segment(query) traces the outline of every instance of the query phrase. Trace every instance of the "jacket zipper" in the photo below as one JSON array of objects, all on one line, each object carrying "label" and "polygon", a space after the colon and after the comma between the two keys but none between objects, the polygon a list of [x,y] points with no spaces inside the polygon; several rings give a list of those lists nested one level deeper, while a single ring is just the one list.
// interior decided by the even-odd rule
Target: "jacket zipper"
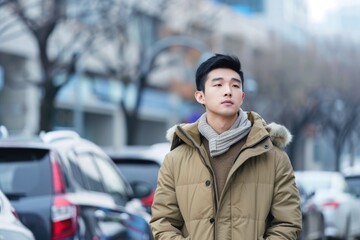
[{"label": "jacket zipper", "polygon": [[200,156],[203,160],[204,164],[209,171],[212,177],[213,184],[212,186],[214,193],[213,200],[214,198],[214,204],[215,212],[213,216],[212,216],[214,219],[215,220],[213,224],[214,224],[214,240],[216,239],[216,238],[217,220],[219,203],[218,199],[219,194],[217,190],[216,179],[214,178],[216,178],[212,168],[207,165],[206,162],[205,158],[201,152],[201,148],[200,150],[197,146],[196,148]]}]

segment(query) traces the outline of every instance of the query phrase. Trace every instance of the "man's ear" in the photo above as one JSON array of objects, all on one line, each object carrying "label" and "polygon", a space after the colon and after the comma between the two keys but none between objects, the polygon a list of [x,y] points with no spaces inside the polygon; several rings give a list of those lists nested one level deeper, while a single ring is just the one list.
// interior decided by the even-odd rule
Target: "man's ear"
[{"label": "man's ear", "polygon": [[203,91],[196,91],[194,95],[197,102],[204,105],[205,103],[205,97]]}]

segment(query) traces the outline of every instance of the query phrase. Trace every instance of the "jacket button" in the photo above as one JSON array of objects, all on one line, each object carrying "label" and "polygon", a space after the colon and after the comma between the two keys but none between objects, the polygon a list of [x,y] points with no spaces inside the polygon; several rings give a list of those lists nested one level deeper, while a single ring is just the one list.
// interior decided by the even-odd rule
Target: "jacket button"
[{"label": "jacket button", "polygon": [[209,222],[212,224],[216,221],[215,220],[214,218],[210,218]]},{"label": "jacket button", "polygon": [[210,180],[207,180],[205,183],[206,186],[210,186],[211,182]]},{"label": "jacket button", "polygon": [[268,149],[269,147],[268,143],[267,145],[266,143],[264,146],[265,149]]}]

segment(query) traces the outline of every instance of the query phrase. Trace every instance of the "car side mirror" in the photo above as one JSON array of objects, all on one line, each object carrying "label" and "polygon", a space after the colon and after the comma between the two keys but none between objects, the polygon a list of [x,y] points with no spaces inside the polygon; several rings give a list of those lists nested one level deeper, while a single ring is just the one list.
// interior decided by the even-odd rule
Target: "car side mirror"
[{"label": "car side mirror", "polygon": [[135,198],[143,198],[149,196],[152,192],[152,188],[150,184],[146,182],[140,181],[133,181],[135,182],[131,182],[130,184],[134,194],[133,195],[132,197]]},{"label": "car side mirror", "polygon": [[314,191],[312,191],[307,195],[306,199],[309,199],[313,197],[314,196],[316,192]]}]

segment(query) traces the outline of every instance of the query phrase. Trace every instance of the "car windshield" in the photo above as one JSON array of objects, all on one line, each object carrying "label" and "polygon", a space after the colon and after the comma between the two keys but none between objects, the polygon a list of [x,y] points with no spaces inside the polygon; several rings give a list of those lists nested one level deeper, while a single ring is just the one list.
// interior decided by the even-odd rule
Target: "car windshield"
[{"label": "car windshield", "polygon": [[51,171],[49,157],[49,151],[47,150],[20,148],[0,148],[0,188],[9,199],[13,200],[28,196],[40,196],[49,194],[52,190]]},{"label": "car windshield", "polygon": [[322,190],[329,189],[331,186],[331,179],[327,177],[315,177],[305,176],[301,178],[297,178],[297,182],[303,187],[307,194],[311,194],[313,192],[318,190]]},{"label": "car windshield", "polygon": [[130,183],[136,181],[140,181],[147,182],[152,185],[153,190],[155,190],[157,183],[157,179],[158,173],[160,166],[156,163],[145,161],[126,161],[122,162],[116,162],[116,164],[119,168],[121,172]]}]

